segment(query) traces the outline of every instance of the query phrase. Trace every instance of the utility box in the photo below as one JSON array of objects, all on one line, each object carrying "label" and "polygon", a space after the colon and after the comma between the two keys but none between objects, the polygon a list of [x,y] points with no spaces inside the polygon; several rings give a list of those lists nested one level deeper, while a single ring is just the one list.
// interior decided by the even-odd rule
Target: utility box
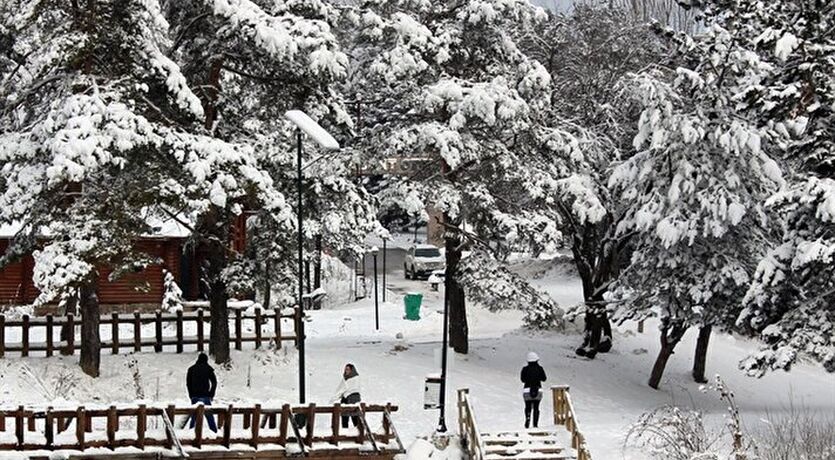
[{"label": "utility box", "polygon": [[438,409],[440,406],[441,384],[442,380],[439,376],[434,376],[430,375],[425,378],[424,401],[424,409]]}]

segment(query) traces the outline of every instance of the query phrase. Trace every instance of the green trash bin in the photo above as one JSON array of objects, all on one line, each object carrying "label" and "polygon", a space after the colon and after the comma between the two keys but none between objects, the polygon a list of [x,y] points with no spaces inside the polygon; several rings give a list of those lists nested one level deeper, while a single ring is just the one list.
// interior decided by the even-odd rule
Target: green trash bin
[{"label": "green trash bin", "polygon": [[410,292],[405,295],[404,300],[406,316],[405,318],[409,320],[420,320],[420,308],[422,301],[422,294],[418,293]]}]

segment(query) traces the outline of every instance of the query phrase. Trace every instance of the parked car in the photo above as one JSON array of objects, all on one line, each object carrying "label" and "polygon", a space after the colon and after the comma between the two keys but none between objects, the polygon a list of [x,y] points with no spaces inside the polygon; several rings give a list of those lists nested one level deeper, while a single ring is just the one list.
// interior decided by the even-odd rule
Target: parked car
[{"label": "parked car", "polygon": [[404,262],[404,271],[406,279],[411,279],[426,278],[433,272],[437,270],[441,270],[445,268],[445,259],[440,250],[436,246],[425,244],[420,244],[412,247],[407,251]]}]

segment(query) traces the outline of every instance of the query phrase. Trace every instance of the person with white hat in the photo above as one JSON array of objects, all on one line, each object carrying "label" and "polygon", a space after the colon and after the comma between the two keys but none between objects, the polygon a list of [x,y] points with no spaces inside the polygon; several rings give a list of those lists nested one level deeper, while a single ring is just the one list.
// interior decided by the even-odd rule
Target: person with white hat
[{"label": "person with white hat", "polygon": [[533,413],[533,428],[538,427],[539,415],[539,405],[542,398],[541,385],[546,379],[546,375],[543,368],[538,364],[539,358],[535,352],[529,352],[527,355],[527,365],[522,368],[521,375],[521,380],[524,384],[523,395],[525,406],[525,429],[529,428],[531,420],[531,413]]}]

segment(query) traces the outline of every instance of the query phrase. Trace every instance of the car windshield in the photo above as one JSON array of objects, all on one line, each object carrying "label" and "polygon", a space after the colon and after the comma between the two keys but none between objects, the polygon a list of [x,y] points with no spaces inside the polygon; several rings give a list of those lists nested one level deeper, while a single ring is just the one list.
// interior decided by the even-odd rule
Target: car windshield
[{"label": "car windshield", "polygon": [[416,248],[415,251],[415,257],[425,257],[427,258],[432,257],[438,257],[441,255],[439,250],[436,248]]}]

